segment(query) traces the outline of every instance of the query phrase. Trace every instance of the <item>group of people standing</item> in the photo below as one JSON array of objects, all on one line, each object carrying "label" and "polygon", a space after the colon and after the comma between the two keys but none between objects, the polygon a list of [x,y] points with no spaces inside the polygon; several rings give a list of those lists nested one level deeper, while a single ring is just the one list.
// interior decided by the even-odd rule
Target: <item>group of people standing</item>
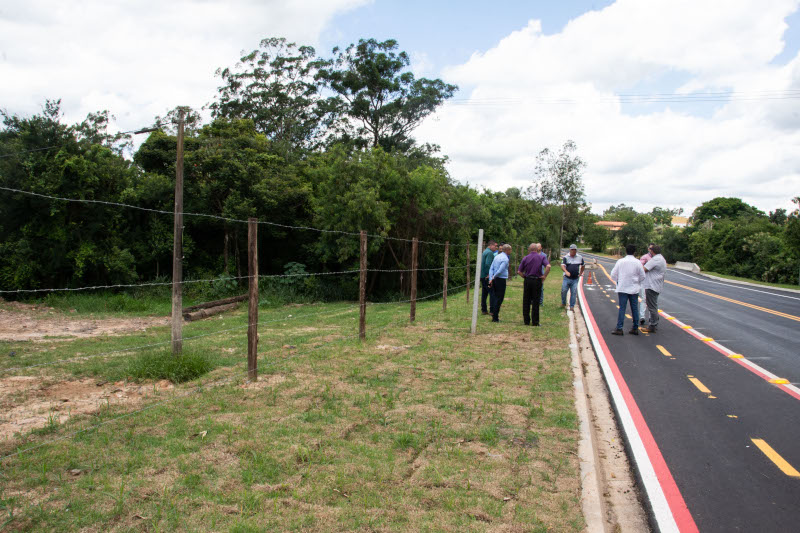
[{"label": "group of people standing", "polygon": [[[659,296],[662,291],[667,267],[666,261],[661,254],[661,247],[651,242],[648,247],[648,253],[637,259],[634,255],[636,246],[632,245],[626,246],[626,257],[618,260],[611,272],[611,279],[615,282],[619,308],[618,318],[616,327],[611,333],[615,335],[623,335],[624,321],[628,305],[630,306],[633,323],[629,333],[635,335],[639,334],[639,326],[643,324],[641,331],[649,333],[655,333],[659,322],[658,303]],[[639,298],[646,304],[644,315],[640,319],[639,308]]]},{"label": "group of people standing", "polygon": [[[481,284],[482,288],[481,303],[483,315],[491,315],[493,322],[499,322],[499,312],[504,299],[509,271],[509,257],[512,247],[508,244],[499,245],[494,241],[490,241],[481,258]],[[540,243],[531,243],[528,248],[528,254],[521,260],[517,273],[524,278],[523,293],[523,321],[525,325],[540,326],[540,308],[543,304],[543,284],[550,272],[551,265]],[[572,244],[568,255],[562,259],[561,268],[564,273],[561,292],[562,307],[566,307],[566,295],[570,292],[570,310],[574,310],[577,294],[578,282],[585,268],[584,260],[577,252],[577,246]],[[487,309],[487,296],[490,301]]]}]

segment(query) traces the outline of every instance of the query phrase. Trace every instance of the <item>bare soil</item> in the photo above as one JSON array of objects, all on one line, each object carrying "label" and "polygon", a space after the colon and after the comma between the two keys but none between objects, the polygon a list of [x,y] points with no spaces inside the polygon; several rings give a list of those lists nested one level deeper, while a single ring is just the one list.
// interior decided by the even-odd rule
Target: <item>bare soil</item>
[{"label": "bare soil", "polygon": [[56,310],[50,307],[33,305],[16,302],[3,302],[0,311],[0,341],[43,341],[66,340],[107,335],[118,335],[145,330],[155,326],[165,326],[169,324],[169,317],[103,318],[90,318],[73,316]]},{"label": "bare soil", "polygon": [[169,381],[163,380],[156,383],[142,384],[130,383],[121,381],[113,383],[87,379],[64,381],[46,381],[42,377],[26,376],[12,376],[0,379],[0,441],[11,439],[17,433],[23,434],[53,424],[61,424],[67,421],[71,416],[94,413],[105,406],[123,404],[134,405],[139,403],[145,398],[158,392],[174,388]]}]

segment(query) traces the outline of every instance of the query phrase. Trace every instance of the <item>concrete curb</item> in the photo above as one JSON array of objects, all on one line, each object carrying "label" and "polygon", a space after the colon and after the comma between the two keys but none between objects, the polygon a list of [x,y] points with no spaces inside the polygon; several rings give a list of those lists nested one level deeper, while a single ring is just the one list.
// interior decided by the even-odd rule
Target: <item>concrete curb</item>
[{"label": "concrete curb", "polygon": [[576,334],[575,317],[574,312],[568,312],[569,318],[571,361],[571,365],[574,377],[575,404],[579,422],[579,429],[580,437],[578,451],[581,481],[581,501],[582,509],[587,526],[586,531],[590,533],[606,533],[605,513],[602,498],[603,489],[600,485],[600,477],[597,470],[597,449],[591,424],[590,410]]}]

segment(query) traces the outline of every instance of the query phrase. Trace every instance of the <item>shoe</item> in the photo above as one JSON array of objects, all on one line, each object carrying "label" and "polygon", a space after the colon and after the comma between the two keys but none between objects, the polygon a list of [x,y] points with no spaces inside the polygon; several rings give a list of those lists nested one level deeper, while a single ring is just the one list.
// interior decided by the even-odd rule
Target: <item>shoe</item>
[{"label": "shoe", "polygon": [[627,333],[634,335],[638,335],[639,333],[639,329],[637,328],[633,328]]},{"label": "shoe", "polygon": [[500,322],[499,319],[495,318],[492,318],[491,322],[498,323],[496,322]]},{"label": "shoe", "polygon": [[525,326],[529,326],[532,325],[528,322],[525,322],[524,324]]},{"label": "shoe", "polygon": [[624,334],[622,329],[616,329],[614,330],[612,330],[611,334],[614,335],[622,336]]},{"label": "shoe", "polygon": [[489,312],[487,311],[482,311],[482,314],[485,315],[489,315]]},{"label": "shoe", "polygon": [[566,306],[566,304],[562,303],[561,306],[561,308],[565,308]]},{"label": "shoe", "polygon": [[532,324],[533,327],[540,327],[540,324],[536,323],[538,324]]},{"label": "shoe", "polygon": [[654,326],[645,326],[639,329],[642,330],[640,331],[647,333],[655,333],[656,331],[656,327]]},{"label": "shoe", "polygon": [[569,310],[573,312],[574,312],[574,307],[570,307],[570,309]]},{"label": "shoe", "polygon": [[643,318],[641,318],[639,322],[640,325],[644,325],[645,323],[645,319]]}]

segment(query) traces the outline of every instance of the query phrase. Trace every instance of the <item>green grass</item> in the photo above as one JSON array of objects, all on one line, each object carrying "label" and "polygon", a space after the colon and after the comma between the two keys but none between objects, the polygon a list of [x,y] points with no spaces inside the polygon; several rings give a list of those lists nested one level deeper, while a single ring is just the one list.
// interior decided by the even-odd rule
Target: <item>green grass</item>
[{"label": "green grass", "polygon": [[[439,300],[418,303],[416,323],[408,323],[408,305],[369,306],[366,342],[357,340],[358,312],[347,303],[260,308],[259,382],[246,383],[246,311],[187,325],[185,336],[239,329],[184,341],[184,361],[178,366],[166,347],[143,352],[125,352],[30,369],[27,373],[51,382],[75,376],[139,380],[166,378],[186,382],[171,390],[159,390],[137,407],[152,407],[119,419],[134,408],[115,404],[0,444],[0,455],[45,444],[0,462],[0,528],[15,530],[61,530],[390,531],[580,531],[582,527],[576,421],[571,386],[567,319],[558,305],[560,279],[548,279],[541,329],[522,326],[520,281],[511,282],[499,325],[481,315],[477,335],[468,335],[471,311],[462,293],[451,295],[444,315]],[[130,336],[14,344],[20,355],[12,362],[0,358],[0,368],[100,353],[170,338],[164,326]]]}]

